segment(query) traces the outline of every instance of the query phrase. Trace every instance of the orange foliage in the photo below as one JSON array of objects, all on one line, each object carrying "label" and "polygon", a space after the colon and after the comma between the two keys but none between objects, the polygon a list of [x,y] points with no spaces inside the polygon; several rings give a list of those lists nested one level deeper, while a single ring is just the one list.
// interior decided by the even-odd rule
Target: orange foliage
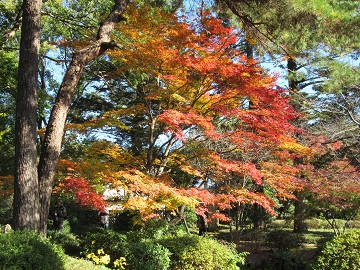
[{"label": "orange foliage", "polygon": [[[109,75],[115,78],[129,72],[140,74],[148,78],[142,87],[142,103],[137,103],[115,111],[105,113],[97,119],[92,120],[82,127],[73,125],[71,128],[99,127],[106,125],[128,130],[123,116],[147,115],[146,135],[155,130],[160,134],[155,138],[177,138],[179,147],[175,147],[174,140],[152,142],[149,138],[151,146],[163,145],[165,150],[155,157],[150,152],[135,156],[114,144],[101,142],[93,147],[85,165],[62,163],[63,169],[70,168],[89,176],[100,178],[126,190],[130,198],[124,203],[124,207],[139,211],[145,219],[156,216],[156,211],[163,209],[174,210],[181,205],[197,206],[200,201],[208,205],[215,205],[221,210],[231,208],[233,203],[258,204],[274,215],[275,202],[268,196],[251,190],[253,185],[267,185],[276,190],[276,195],[282,198],[292,198],[292,192],[302,187],[296,180],[297,170],[288,165],[278,165],[274,161],[285,163],[295,156],[310,155],[310,151],[291,138],[291,133],[296,129],[288,122],[296,116],[285,92],[275,87],[276,79],[266,74],[254,60],[248,59],[239,48],[238,32],[233,28],[224,26],[222,21],[205,12],[201,20],[190,25],[173,15],[146,7],[139,8],[133,4],[127,11],[127,22],[119,26],[121,49],[111,52],[111,56],[122,64]],[[185,173],[196,177],[203,181],[209,180],[222,183],[218,191],[191,186],[180,188],[170,177],[166,170],[170,165],[174,165]],[[62,189],[75,191],[78,186],[82,193],[75,193],[84,204],[89,203],[91,193],[98,207],[103,207],[100,199],[85,185],[87,180],[68,176],[64,180]],[[243,158],[247,155],[260,156],[262,151],[270,153],[272,162],[257,163],[250,158]],[[242,185],[229,183],[232,177],[249,180],[252,185]],[[224,150],[212,149],[204,143],[215,144],[223,141],[228,143]],[[180,156],[180,148],[194,147],[196,154]],[[151,107],[154,101],[158,105],[159,113],[155,114]],[[226,220],[226,217],[218,212],[215,216]],[[225,129],[220,128],[223,122]]]},{"label": "orange foliage", "polygon": [[[237,136],[261,141],[270,139],[277,140],[280,135],[286,134],[294,128],[288,122],[294,115],[293,109],[288,103],[288,98],[282,95],[283,91],[274,89],[275,79],[265,74],[255,62],[250,60],[235,46],[238,41],[237,33],[234,28],[224,26],[221,20],[217,19],[206,13],[200,23],[191,27],[184,23],[179,23],[175,16],[164,13],[160,17],[152,18],[153,13],[145,8],[129,10],[128,24],[120,27],[126,41],[121,49],[110,54],[126,64],[115,72],[120,73],[127,70],[142,72],[153,78],[158,78],[154,84],[147,85],[147,89],[150,93],[147,98],[166,101],[163,107],[163,113],[159,116],[159,120],[167,124],[167,131],[171,131],[179,138],[184,139],[184,130],[190,125],[194,125],[203,130],[205,135],[214,139],[218,139],[222,136],[217,133],[213,121],[215,115],[225,118],[231,118],[235,117],[240,120],[241,128],[236,130]],[[246,100],[256,100],[257,110],[249,110],[245,105]]]},{"label": "orange foliage", "polygon": [[304,189],[304,184],[299,178],[300,169],[290,165],[286,164],[282,164],[271,162],[262,162],[261,165],[262,171],[266,184],[268,185],[276,191],[276,196],[282,200],[287,199],[295,199],[294,192]]}]

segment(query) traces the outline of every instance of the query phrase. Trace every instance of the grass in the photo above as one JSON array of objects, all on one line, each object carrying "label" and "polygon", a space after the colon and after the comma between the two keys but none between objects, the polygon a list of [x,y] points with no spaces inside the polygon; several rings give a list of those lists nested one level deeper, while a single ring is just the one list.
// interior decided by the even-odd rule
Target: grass
[{"label": "grass", "polygon": [[306,244],[314,244],[318,246],[321,246],[326,242],[330,240],[334,237],[334,233],[333,230],[329,229],[311,229],[306,233],[304,235],[304,239]]},{"label": "grass", "polygon": [[[230,234],[229,230],[229,226],[220,226],[220,230],[216,234],[217,238],[229,240],[236,243],[239,252],[245,251],[249,252],[247,259],[249,263],[249,269],[278,269],[272,268],[268,265],[275,261],[282,264],[298,262],[303,268],[295,268],[298,269],[305,269],[306,265],[317,256],[324,243],[330,240],[335,236],[334,232],[324,220],[309,220],[309,229],[306,233],[299,235],[292,233],[294,223],[290,220],[275,220],[266,226],[266,228],[259,230],[255,230],[248,228],[238,232],[234,231]],[[275,236],[278,234],[270,234],[274,231],[280,234],[279,238],[270,239],[271,235]],[[286,243],[290,244],[294,241],[298,241],[299,245],[292,245],[287,247]],[[288,241],[285,237],[289,237]],[[282,243],[284,245],[278,245]]]},{"label": "grass", "polygon": [[70,256],[66,256],[65,266],[65,270],[75,270],[73,269],[80,270],[106,270],[111,269],[101,265],[96,265],[90,261],[85,259],[79,258],[75,258]]}]

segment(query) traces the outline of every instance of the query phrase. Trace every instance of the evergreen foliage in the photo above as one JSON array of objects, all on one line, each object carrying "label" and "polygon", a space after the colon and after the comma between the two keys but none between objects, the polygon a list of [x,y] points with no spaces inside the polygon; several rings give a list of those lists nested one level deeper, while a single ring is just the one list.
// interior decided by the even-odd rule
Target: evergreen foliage
[{"label": "evergreen foliage", "polygon": [[106,267],[111,267],[115,260],[122,257],[126,259],[127,269],[133,269],[162,270],[169,269],[173,270],[182,269],[225,269],[230,270],[241,269],[245,269],[245,259],[246,253],[242,253],[238,254],[234,244],[219,241],[210,237],[201,237],[197,235],[185,233],[181,228],[181,226],[177,226],[171,230],[161,222],[149,222],[142,230],[136,231],[131,231],[126,234],[119,233],[109,230],[99,230],[86,234],[83,238],[82,255],[86,256],[89,254],[96,254],[100,251],[110,256],[110,261]]},{"label": "evergreen foliage", "polygon": [[169,269],[171,259],[170,255],[171,255],[170,251],[165,247],[157,243],[152,243],[150,239],[147,241],[135,242],[130,245],[130,249],[131,253],[128,257],[128,261],[127,263],[130,269],[139,270],[145,269],[150,270],[165,270]]}]

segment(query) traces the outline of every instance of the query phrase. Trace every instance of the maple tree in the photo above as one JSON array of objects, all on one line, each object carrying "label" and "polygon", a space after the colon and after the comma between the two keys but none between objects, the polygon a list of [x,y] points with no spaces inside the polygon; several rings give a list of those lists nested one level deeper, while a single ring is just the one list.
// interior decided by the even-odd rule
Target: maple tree
[{"label": "maple tree", "polygon": [[68,197],[71,193],[73,200],[83,206],[87,206],[96,209],[100,211],[105,211],[106,204],[102,196],[98,194],[90,184],[85,178],[73,176],[68,174],[61,182],[53,191],[53,195],[59,192],[65,193]]},{"label": "maple tree", "polygon": [[[343,233],[350,225],[352,221],[356,218],[360,207],[360,180],[359,167],[354,165],[352,161],[346,157],[336,156],[338,150],[342,148],[343,144],[341,141],[323,144],[329,139],[325,136],[313,136],[312,140],[316,153],[307,165],[303,167],[303,174],[306,182],[306,190],[314,208],[322,212],[334,230],[335,234]],[[339,224],[334,219],[339,218],[346,220],[345,226],[341,229]]]},{"label": "maple tree", "polygon": [[[269,195],[256,192],[255,186],[268,186],[275,190],[274,195],[283,198],[293,198],[292,191],[303,187],[296,181],[298,170],[287,164],[293,156],[309,154],[309,150],[296,142],[290,135],[296,129],[288,122],[295,116],[286,92],[275,87],[276,78],[267,75],[254,60],[247,58],[240,46],[238,31],[224,25],[222,21],[205,11],[200,19],[191,23],[186,22],[186,18],[178,17],[155,8],[130,6],[127,11],[127,21],[119,28],[121,48],[110,53],[111,57],[118,61],[118,66],[106,75],[109,83],[120,88],[117,99],[122,101],[116,109],[105,112],[98,117],[81,124],[68,124],[68,130],[86,131],[90,128],[112,127],[118,143],[105,143],[99,148],[92,148],[94,157],[101,155],[102,159],[93,159],[89,162],[99,178],[115,187],[122,187],[131,195],[123,205],[127,208],[139,211],[143,218],[149,218],[165,207],[179,216],[180,205],[197,206],[200,201],[208,205],[215,205],[221,210],[231,208],[234,203],[258,204],[270,213],[274,214],[275,203]],[[228,220],[224,214],[217,212],[210,216]]]}]

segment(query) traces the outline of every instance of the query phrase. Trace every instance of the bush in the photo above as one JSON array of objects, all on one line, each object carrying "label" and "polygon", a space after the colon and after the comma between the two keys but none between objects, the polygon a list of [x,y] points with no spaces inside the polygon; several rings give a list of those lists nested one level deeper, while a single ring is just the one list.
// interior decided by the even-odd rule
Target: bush
[{"label": "bush", "polygon": [[270,270],[300,270],[307,269],[306,266],[306,261],[297,254],[290,251],[275,251],[272,255],[270,259],[266,263],[266,264],[263,269],[262,267],[261,269]]},{"label": "bush", "polygon": [[65,263],[65,269],[68,270],[110,270],[110,268],[108,268],[102,265],[97,265],[95,264],[91,261],[84,259],[80,258],[76,258],[68,256],[66,256]]},{"label": "bush", "polygon": [[304,236],[300,234],[296,234],[290,231],[282,230],[274,230],[268,233],[267,239],[271,248],[281,251],[285,251],[290,250],[290,249],[299,247],[304,240]]},{"label": "bush", "polygon": [[169,226],[167,221],[163,219],[152,219],[144,223],[142,229],[139,231],[133,231],[127,234],[128,236],[129,241],[138,241],[145,238],[148,239],[159,239],[164,237],[169,231]]},{"label": "bush", "polygon": [[177,270],[184,269],[190,270],[205,269],[225,269],[229,270],[242,269],[238,267],[245,264],[245,254],[237,254],[235,247],[235,245],[229,244],[223,244],[209,237],[200,237],[196,235],[190,235],[177,236],[170,236],[161,240],[159,243],[169,249],[172,254],[171,259],[171,269]]},{"label": "bush", "polygon": [[69,232],[62,232],[60,233],[56,231],[50,230],[49,230],[47,234],[47,238],[53,243],[59,245],[57,246],[61,246],[67,255],[76,256],[74,257],[79,256],[81,251],[80,246],[80,241],[77,236]]},{"label": "bush", "polygon": [[116,260],[122,257],[126,257],[130,253],[129,249],[126,235],[109,230],[104,229],[100,228],[95,231],[84,235],[81,247],[82,253],[85,256],[92,253],[97,254],[99,253],[99,250],[102,250],[105,254],[110,256],[110,261],[109,265],[113,265]]},{"label": "bush", "polygon": [[[150,233],[146,229],[146,233],[134,232],[130,233],[129,236],[110,230],[98,229],[97,231],[84,235],[82,247],[82,252],[84,256],[92,257],[93,261],[110,256],[110,262],[105,264],[109,267],[114,265],[115,260],[125,257],[127,266],[126,268],[135,270],[139,269],[156,270],[164,270],[169,268],[170,262],[170,254],[169,250],[159,244],[153,242],[154,238],[144,237]],[[152,237],[161,237],[161,232],[159,236],[154,228]]]},{"label": "bush", "polygon": [[60,270],[64,269],[64,253],[60,247],[51,243],[34,232],[26,231],[12,231],[6,234],[0,234],[0,269],[5,270],[17,270],[22,269],[33,270],[46,270],[51,269],[56,270]]},{"label": "bush", "polygon": [[267,235],[267,231],[262,230],[258,230],[248,229],[250,230],[245,230],[240,233],[239,233],[238,237],[243,241],[249,241],[264,242],[266,239]]},{"label": "bush", "polygon": [[127,265],[128,269],[139,270],[164,270],[169,269],[170,263],[170,256],[171,254],[169,250],[163,246],[157,243],[153,243],[149,241],[143,241],[131,244],[130,248],[131,254],[127,259]]},{"label": "bush", "polygon": [[107,259],[109,254],[111,263],[101,263],[111,267],[113,264],[114,260],[125,256],[127,266],[126,269],[139,270],[164,270],[168,269],[177,270],[182,269],[193,270],[202,269],[207,270],[220,269],[233,270],[238,269],[245,264],[245,253],[241,254],[237,254],[235,247],[236,246],[225,242],[221,243],[209,237],[200,237],[196,235],[187,234],[180,229],[175,229],[169,230],[167,225],[160,221],[155,221],[145,224],[142,231],[132,231],[125,235],[109,230],[98,229],[97,231],[84,235],[82,248],[84,256],[90,255],[95,262]]},{"label": "bush", "polygon": [[360,269],[360,229],[355,229],[357,230],[352,230],[334,238],[334,239],[326,243],[324,248],[314,264],[312,269],[317,270],[329,270],[333,269],[342,270],[347,270]]},{"label": "bush", "polygon": [[294,225],[294,223],[293,218],[291,219],[276,219],[271,222],[267,227],[269,228],[278,229],[293,229]]}]

